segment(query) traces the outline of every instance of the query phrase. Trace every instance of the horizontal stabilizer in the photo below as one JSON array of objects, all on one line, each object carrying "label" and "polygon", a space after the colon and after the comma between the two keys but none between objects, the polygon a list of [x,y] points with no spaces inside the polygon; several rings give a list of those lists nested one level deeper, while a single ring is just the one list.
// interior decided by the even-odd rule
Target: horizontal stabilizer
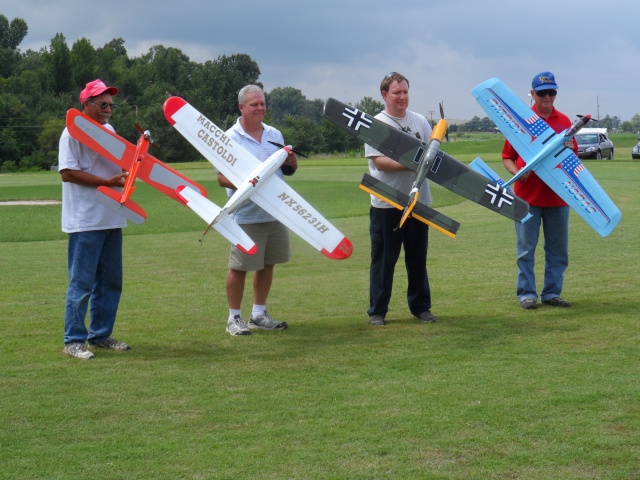
[{"label": "horizontal stabilizer", "polygon": [[[454,238],[461,224],[432,208],[424,204],[417,202],[410,215],[414,218],[433,227],[448,236]],[[360,186],[360,188],[388,203],[399,210],[403,210],[410,197],[368,174],[364,174]]]},{"label": "horizontal stabilizer", "polygon": [[113,189],[102,186],[97,188],[96,197],[97,201],[107,208],[136,224],[142,224],[146,218],[146,213],[141,207],[132,200],[128,199],[123,203],[121,203],[122,195],[121,193]]},{"label": "horizontal stabilizer", "polygon": [[195,212],[199,216],[209,225],[239,249],[245,253],[251,255],[257,253],[257,248],[254,242],[238,224],[230,217],[219,213],[223,210],[208,199],[189,187],[183,186],[179,186],[176,190],[177,195],[184,201],[185,205]]}]

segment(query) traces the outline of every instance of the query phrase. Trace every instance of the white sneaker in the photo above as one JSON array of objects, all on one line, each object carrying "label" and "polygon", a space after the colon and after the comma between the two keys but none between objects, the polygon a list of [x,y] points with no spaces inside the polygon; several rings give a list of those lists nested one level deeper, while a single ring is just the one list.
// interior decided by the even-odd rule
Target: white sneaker
[{"label": "white sneaker", "polygon": [[82,359],[90,359],[94,357],[93,353],[87,350],[84,343],[76,342],[72,342],[74,343],[65,344],[63,351],[64,354],[77,358]]},{"label": "white sneaker", "polygon": [[288,326],[286,322],[278,322],[270,315],[265,311],[263,315],[257,316],[255,317],[251,315],[249,323],[249,328],[256,329],[278,330],[282,330],[287,328]]},{"label": "white sneaker", "polygon": [[250,335],[251,333],[246,324],[240,315],[236,315],[234,316],[230,316],[228,320],[226,330],[229,334],[233,336],[237,336]]}]

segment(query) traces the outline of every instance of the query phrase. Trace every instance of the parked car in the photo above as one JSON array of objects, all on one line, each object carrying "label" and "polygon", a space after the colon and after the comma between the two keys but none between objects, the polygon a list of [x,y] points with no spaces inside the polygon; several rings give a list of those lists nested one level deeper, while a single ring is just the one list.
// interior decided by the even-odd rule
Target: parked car
[{"label": "parked car", "polygon": [[608,137],[605,129],[581,129],[575,137],[578,145],[578,156],[582,159],[587,159],[591,158],[596,159],[600,159],[604,158],[613,159],[614,155],[614,147],[613,143]]},{"label": "parked car", "polygon": [[640,159],[640,141],[637,145],[632,148],[632,159]]}]

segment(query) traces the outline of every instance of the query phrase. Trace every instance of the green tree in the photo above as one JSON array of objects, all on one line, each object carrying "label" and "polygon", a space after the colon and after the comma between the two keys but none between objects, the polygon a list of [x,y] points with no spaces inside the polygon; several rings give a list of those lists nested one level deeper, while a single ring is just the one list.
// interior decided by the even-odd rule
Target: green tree
[{"label": "green tree", "polygon": [[299,117],[303,115],[306,99],[300,90],[292,87],[276,87],[267,94],[266,98],[271,120],[274,124],[283,125],[287,117]]},{"label": "green tree", "polygon": [[90,41],[83,37],[75,42],[71,49],[69,58],[70,66],[71,79],[74,90],[81,91],[87,83],[97,78],[97,55],[95,50]]},{"label": "green tree", "polygon": [[193,76],[192,89],[186,93],[188,99],[196,105],[198,109],[219,126],[226,129],[234,123],[239,113],[237,95],[241,88],[249,84],[253,84],[263,87],[258,81],[260,73],[258,65],[250,56],[243,54],[229,56],[223,55],[212,61],[208,61],[201,65],[196,65]]},{"label": "green tree", "polygon": [[355,107],[364,112],[372,116],[374,116],[383,111],[385,107],[383,103],[377,100],[375,100],[371,97],[365,97],[357,103],[356,103]]},{"label": "green tree", "polygon": [[70,52],[63,34],[58,32],[51,41],[49,51],[46,55],[47,64],[51,89],[55,94],[68,93],[72,91],[71,72],[71,67]]},{"label": "green tree", "polygon": [[0,77],[7,78],[11,76],[15,67],[20,62],[20,54],[17,48],[29,31],[26,22],[20,18],[16,18],[9,22],[6,16],[0,14]]},{"label": "green tree", "polygon": [[286,143],[293,145],[296,150],[308,153],[313,152],[325,151],[324,139],[320,129],[314,121],[308,118],[297,116],[287,116],[284,123],[280,128]]},{"label": "green tree", "polygon": [[100,48],[96,49],[97,61],[97,77],[117,86],[123,96],[133,94],[135,90],[131,81],[129,73],[132,63],[127,54],[126,48],[124,46],[125,41],[121,38],[117,38],[112,40]]},{"label": "green tree", "polygon": [[357,151],[363,155],[364,153],[364,147],[362,142],[355,137],[333,123],[323,118],[320,129],[323,139],[323,147],[321,150],[317,150],[318,153],[337,153]]}]

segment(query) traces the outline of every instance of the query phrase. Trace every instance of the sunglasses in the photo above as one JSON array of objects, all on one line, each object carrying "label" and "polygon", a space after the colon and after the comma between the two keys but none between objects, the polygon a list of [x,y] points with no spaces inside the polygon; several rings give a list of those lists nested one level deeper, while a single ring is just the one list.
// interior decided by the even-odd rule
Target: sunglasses
[{"label": "sunglasses", "polygon": [[95,105],[97,105],[101,108],[99,109],[107,109],[108,106],[111,110],[112,110],[116,108],[116,105],[112,103],[105,102],[97,103],[92,101],[88,102]]},{"label": "sunglasses", "polygon": [[545,90],[535,91],[536,95],[540,97],[550,96],[551,97],[555,97],[557,94],[557,90],[551,89],[547,89]]}]

